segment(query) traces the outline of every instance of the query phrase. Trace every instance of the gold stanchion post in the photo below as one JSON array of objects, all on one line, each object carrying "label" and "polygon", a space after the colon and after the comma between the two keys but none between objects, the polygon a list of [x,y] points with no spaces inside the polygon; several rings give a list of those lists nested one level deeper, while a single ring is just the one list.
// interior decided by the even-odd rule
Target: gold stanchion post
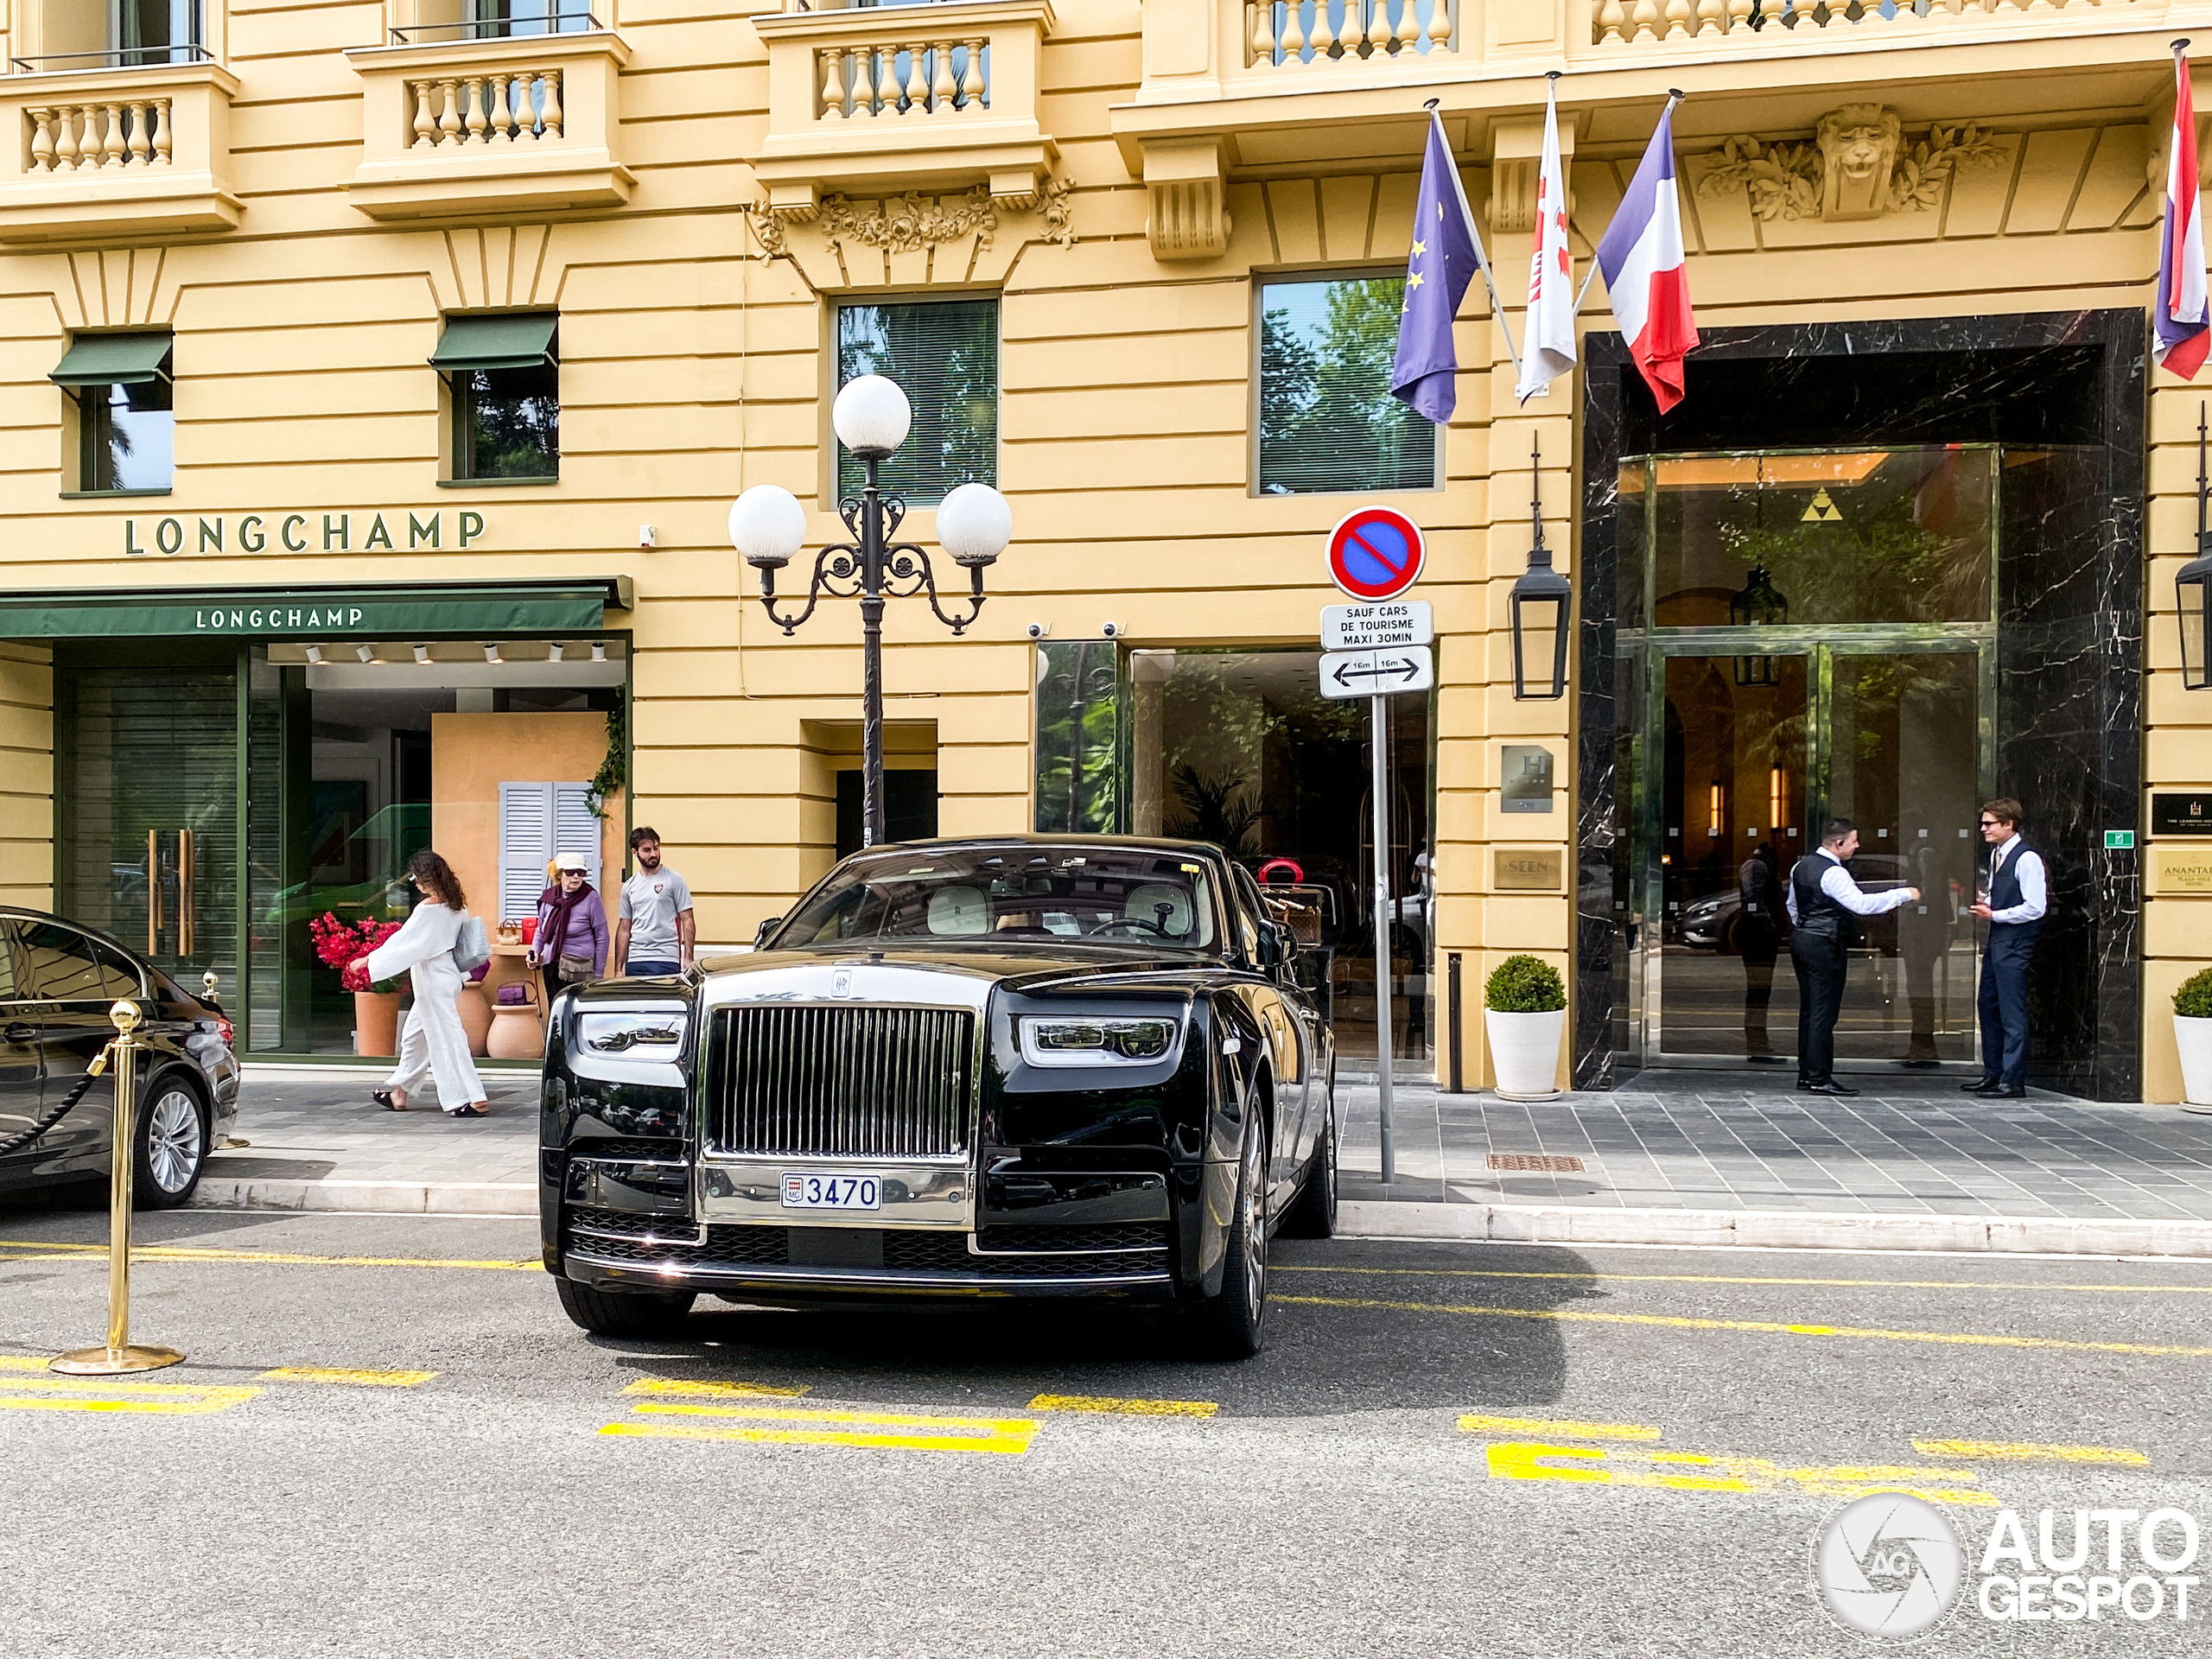
[{"label": "gold stanchion post", "polygon": [[111,1154],[111,1223],[108,1331],[105,1345],[68,1352],[50,1362],[50,1370],[70,1375],[107,1376],[158,1369],[179,1363],[186,1357],[167,1347],[131,1344],[129,1340],[129,1271],[131,1236],[132,1183],[135,1158],[136,1060],[140,1046],[134,1033],[144,1017],[137,1004],[127,1000],[115,1002],[109,1012],[118,1035],[94,1066],[95,1071],[111,1057],[115,1070],[114,1132]]}]

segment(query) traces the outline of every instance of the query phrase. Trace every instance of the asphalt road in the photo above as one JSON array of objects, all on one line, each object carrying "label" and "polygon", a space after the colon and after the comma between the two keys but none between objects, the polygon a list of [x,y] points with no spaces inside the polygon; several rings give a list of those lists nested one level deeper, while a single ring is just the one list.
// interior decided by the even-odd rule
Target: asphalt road
[{"label": "asphalt road", "polygon": [[[1090,1311],[872,1315],[719,1309],[682,1345],[590,1340],[562,1317],[526,1221],[202,1212],[142,1218],[133,1334],[186,1350],[188,1363],[122,1385],[52,1378],[42,1358],[99,1338],[105,1289],[98,1212],[0,1206],[0,1655],[861,1656],[1824,1655],[1868,1651],[1825,1610],[1811,1576],[1815,1534],[1851,1494],[1872,1486],[1930,1493],[1965,1540],[1967,1586],[1922,1652],[2003,1654],[2203,1652],[2212,1601],[2152,1618],[1996,1623],[1977,1611],[1981,1548],[2010,1509],[2033,1548],[2044,1508],[2067,1555],[2075,1509],[2190,1512],[2212,1556],[2212,1484],[2199,1403],[2212,1388],[2212,1265],[1808,1253],[1282,1243],[1268,1351],[1242,1366],[1189,1363],[1158,1324]],[[2133,1522],[2120,1522],[2116,1583],[2145,1574]]]}]

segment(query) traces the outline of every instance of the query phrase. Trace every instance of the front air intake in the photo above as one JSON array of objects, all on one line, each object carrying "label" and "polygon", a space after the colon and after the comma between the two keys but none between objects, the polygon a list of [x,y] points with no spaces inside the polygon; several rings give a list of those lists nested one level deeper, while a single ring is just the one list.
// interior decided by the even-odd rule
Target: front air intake
[{"label": "front air intake", "polygon": [[708,1058],[710,1152],[810,1158],[924,1159],[961,1156],[966,1152],[973,1095],[975,1015],[966,1009],[758,1005],[721,1007],[713,1014]]}]

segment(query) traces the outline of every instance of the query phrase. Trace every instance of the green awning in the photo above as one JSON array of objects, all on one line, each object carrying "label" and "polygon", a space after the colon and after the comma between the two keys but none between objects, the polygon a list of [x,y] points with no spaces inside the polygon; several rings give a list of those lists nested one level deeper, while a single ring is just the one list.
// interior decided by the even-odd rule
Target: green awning
[{"label": "green awning", "polygon": [[86,334],[74,338],[60,363],[48,378],[65,388],[104,385],[139,385],[156,382],[167,378],[165,367],[173,344],[170,333],[149,333]]},{"label": "green awning", "polygon": [[0,596],[0,638],[34,640],[95,637],[227,637],[253,639],[347,639],[380,640],[442,636],[572,636],[603,631],[607,610],[632,608],[635,591],[627,576],[531,582],[315,587],[132,588],[13,592]]},{"label": "green awning", "polygon": [[529,368],[553,363],[551,344],[558,320],[557,312],[449,316],[430,364],[442,372]]}]

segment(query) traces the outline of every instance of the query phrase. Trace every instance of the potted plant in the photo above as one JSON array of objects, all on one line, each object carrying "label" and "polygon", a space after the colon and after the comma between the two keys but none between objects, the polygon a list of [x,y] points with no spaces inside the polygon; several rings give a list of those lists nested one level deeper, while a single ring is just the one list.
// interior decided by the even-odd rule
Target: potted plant
[{"label": "potted plant", "polygon": [[[401,925],[365,917],[349,925],[329,912],[310,921],[310,932],[318,957],[327,966],[344,971],[397,932]],[[396,978],[375,982],[368,990],[355,990],[355,1052],[361,1056],[386,1057],[397,1055],[401,982]]]},{"label": "potted plant", "polygon": [[2173,995],[2175,1036],[2183,1077],[2183,1106],[2212,1113],[2212,968],[2207,968],[2184,982]]},{"label": "potted plant", "polygon": [[1533,955],[1518,954],[1509,957],[1488,976],[1484,995],[1484,1020],[1490,1045],[1497,1092],[1503,1099],[1543,1100],[1558,1098],[1557,1070],[1565,1025],[1567,1001],[1562,978],[1553,966]]}]

